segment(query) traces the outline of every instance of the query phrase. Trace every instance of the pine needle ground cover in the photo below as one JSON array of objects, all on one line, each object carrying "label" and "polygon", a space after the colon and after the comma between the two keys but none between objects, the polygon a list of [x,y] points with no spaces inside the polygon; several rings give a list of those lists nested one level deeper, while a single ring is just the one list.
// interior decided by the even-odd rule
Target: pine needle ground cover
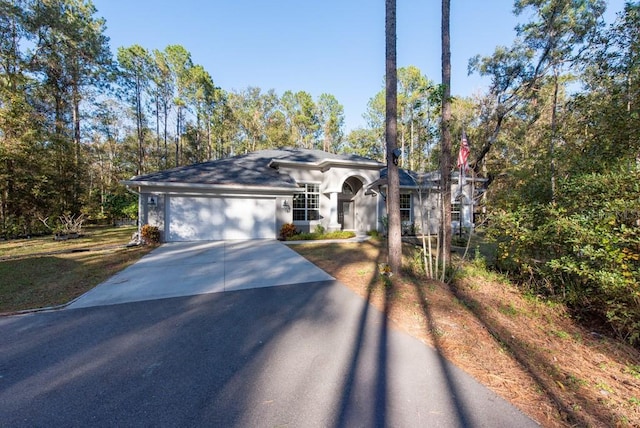
[{"label": "pine needle ground cover", "polygon": [[382,276],[377,269],[386,262],[383,245],[373,240],[363,243],[308,244],[291,247],[388,315],[394,325],[433,347],[444,356],[546,427],[591,426],[640,426],[640,351],[575,323],[561,305],[546,303],[534,297],[528,297],[502,279],[470,264],[458,273],[453,285],[427,280],[418,273],[418,269],[411,269],[414,249],[405,246],[405,266],[410,266],[401,279]]}]

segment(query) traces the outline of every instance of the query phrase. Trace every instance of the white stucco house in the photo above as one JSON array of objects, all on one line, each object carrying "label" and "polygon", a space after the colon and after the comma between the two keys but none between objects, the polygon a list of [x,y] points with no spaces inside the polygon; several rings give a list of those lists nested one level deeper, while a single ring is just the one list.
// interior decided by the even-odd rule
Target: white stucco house
[{"label": "white stucco house", "polygon": [[[139,195],[139,223],[157,226],[164,242],[181,241],[247,239],[276,239],[283,224],[293,223],[299,231],[313,231],[319,223],[327,230],[352,230],[359,234],[383,229],[386,212],[386,165],[374,160],[355,155],[338,155],[317,150],[297,149],[260,150],[242,155],[185,166],[134,177],[122,183]],[[418,175],[401,170],[401,215],[406,233],[410,232],[407,225],[420,223],[420,214],[430,209],[431,227],[435,232],[439,216],[436,193],[438,178],[437,174]],[[460,209],[457,221],[468,227],[472,226],[472,207]],[[462,190],[467,194],[460,198],[471,200],[473,186],[468,183]],[[423,194],[423,210],[419,204],[419,191]],[[454,195],[458,188],[456,183],[451,190]]]}]

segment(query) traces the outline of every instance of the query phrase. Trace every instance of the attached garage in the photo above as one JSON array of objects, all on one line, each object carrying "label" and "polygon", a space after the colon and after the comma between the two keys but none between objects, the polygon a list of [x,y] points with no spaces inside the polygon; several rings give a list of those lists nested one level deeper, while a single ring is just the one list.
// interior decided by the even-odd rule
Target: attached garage
[{"label": "attached garage", "polygon": [[220,197],[206,197],[168,196],[168,203],[166,207],[166,241],[228,240],[233,239],[276,239],[276,198]]}]

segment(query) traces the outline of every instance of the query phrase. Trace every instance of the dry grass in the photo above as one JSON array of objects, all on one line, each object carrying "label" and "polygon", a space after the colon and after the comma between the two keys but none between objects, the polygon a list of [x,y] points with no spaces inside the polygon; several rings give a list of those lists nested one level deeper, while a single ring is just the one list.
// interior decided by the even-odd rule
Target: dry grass
[{"label": "dry grass", "polygon": [[[434,347],[443,355],[543,425],[549,427],[584,426],[640,426],[640,353],[634,349],[586,330],[572,321],[560,305],[553,306],[525,296],[505,282],[471,266],[459,275],[453,287],[407,272],[401,279],[393,277],[389,288],[377,271],[378,265],[386,259],[379,243],[370,241],[362,244],[313,244],[291,247],[365,298],[382,311],[386,310],[395,325]],[[406,247],[406,260],[411,263],[413,249]]]},{"label": "dry grass", "polygon": [[66,241],[55,241],[50,237],[43,237],[0,242],[0,313],[4,313],[60,305],[71,301],[137,260],[153,248],[153,246],[126,248],[134,228],[90,228],[83,237]]}]

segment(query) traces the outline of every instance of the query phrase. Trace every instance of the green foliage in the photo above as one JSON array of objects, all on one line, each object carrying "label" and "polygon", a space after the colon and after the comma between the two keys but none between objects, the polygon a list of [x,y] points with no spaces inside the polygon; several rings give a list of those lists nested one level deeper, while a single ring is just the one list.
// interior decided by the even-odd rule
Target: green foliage
[{"label": "green foliage", "polygon": [[106,196],[103,206],[105,217],[112,221],[122,218],[135,219],[138,214],[138,200],[137,195],[128,192],[122,191],[121,192],[112,194]]},{"label": "green foliage", "polygon": [[624,372],[632,375],[635,379],[639,379],[640,381],[640,366],[638,365],[630,365],[626,367],[625,366]]},{"label": "green foliage", "polygon": [[549,295],[564,301],[577,313],[587,317],[603,320],[617,335],[633,344],[640,344],[640,218],[640,171],[617,171],[601,174],[586,174],[560,182],[557,204],[525,206],[507,211],[498,211],[493,214],[491,231],[498,244],[497,267],[510,272],[531,286],[535,292]]},{"label": "green foliage", "polygon": [[384,153],[381,141],[380,131],[371,129],[358,128],[358,129],[353,130],[346,136],[346,140],[343,148],[345,153],[355,154],[377,160],[383,163],[384,159]]},{"label": "green foliage", "polygon": [[[433,162],[433,153],[439,130],[439,118],[443,93],[441,85],[436,85],[429,79],[415,66],[397,68],[397,79],[398,91],[397,95],[398,133],[398,141],[403,153],[400,160],[400,167],[415,170],[421,170],[428,165],[433,166],[437,165],[437,161]],[[384,88],[369,100],[366,113],[363,117],[368,121],[369,129],[358,129],[350,133],[347,137],[347,150],[356,153],[384,161],[385,145],[384,141],[385,129],[385,92]]]},{"label": "green foliage", "polygon": [[511,304],[506,305],[502,304],[497,307],[499,312],[505,315],[510,317],[514,317],[518,315],[518,310]]},{"label": "green foliage", "polygon": [[332,231],[334,232],[320,233],[315,232],[309,233],[300,233],[292,235],[288,240],[296,241],[297,240],[315,240],[338,239],[346,239],[351,238],[356,236],[354,232],[350,231]]},{"label": "green foliage", "polygon": [[367,235],[375,239],[377,239],[381,237],[381,235],[379,231],[377,230],[371,230],[367,232]]},{"label": "green foliage", "polygon": [[474,251],[474,257],[472,261],[472,264],[476,269],[485,270],[487,269],[487,261],[485,256],[481,253],[479,245],[478,247],[477,245]]},{"label": "green foliage", "polygon": [[321,129],[323,144],[323,150],[334,153],[338,152],[342,148],[344,117],[344,108],[333,95],[324,93],[319,96],[317,104],[318,118],[321,125]]}]

